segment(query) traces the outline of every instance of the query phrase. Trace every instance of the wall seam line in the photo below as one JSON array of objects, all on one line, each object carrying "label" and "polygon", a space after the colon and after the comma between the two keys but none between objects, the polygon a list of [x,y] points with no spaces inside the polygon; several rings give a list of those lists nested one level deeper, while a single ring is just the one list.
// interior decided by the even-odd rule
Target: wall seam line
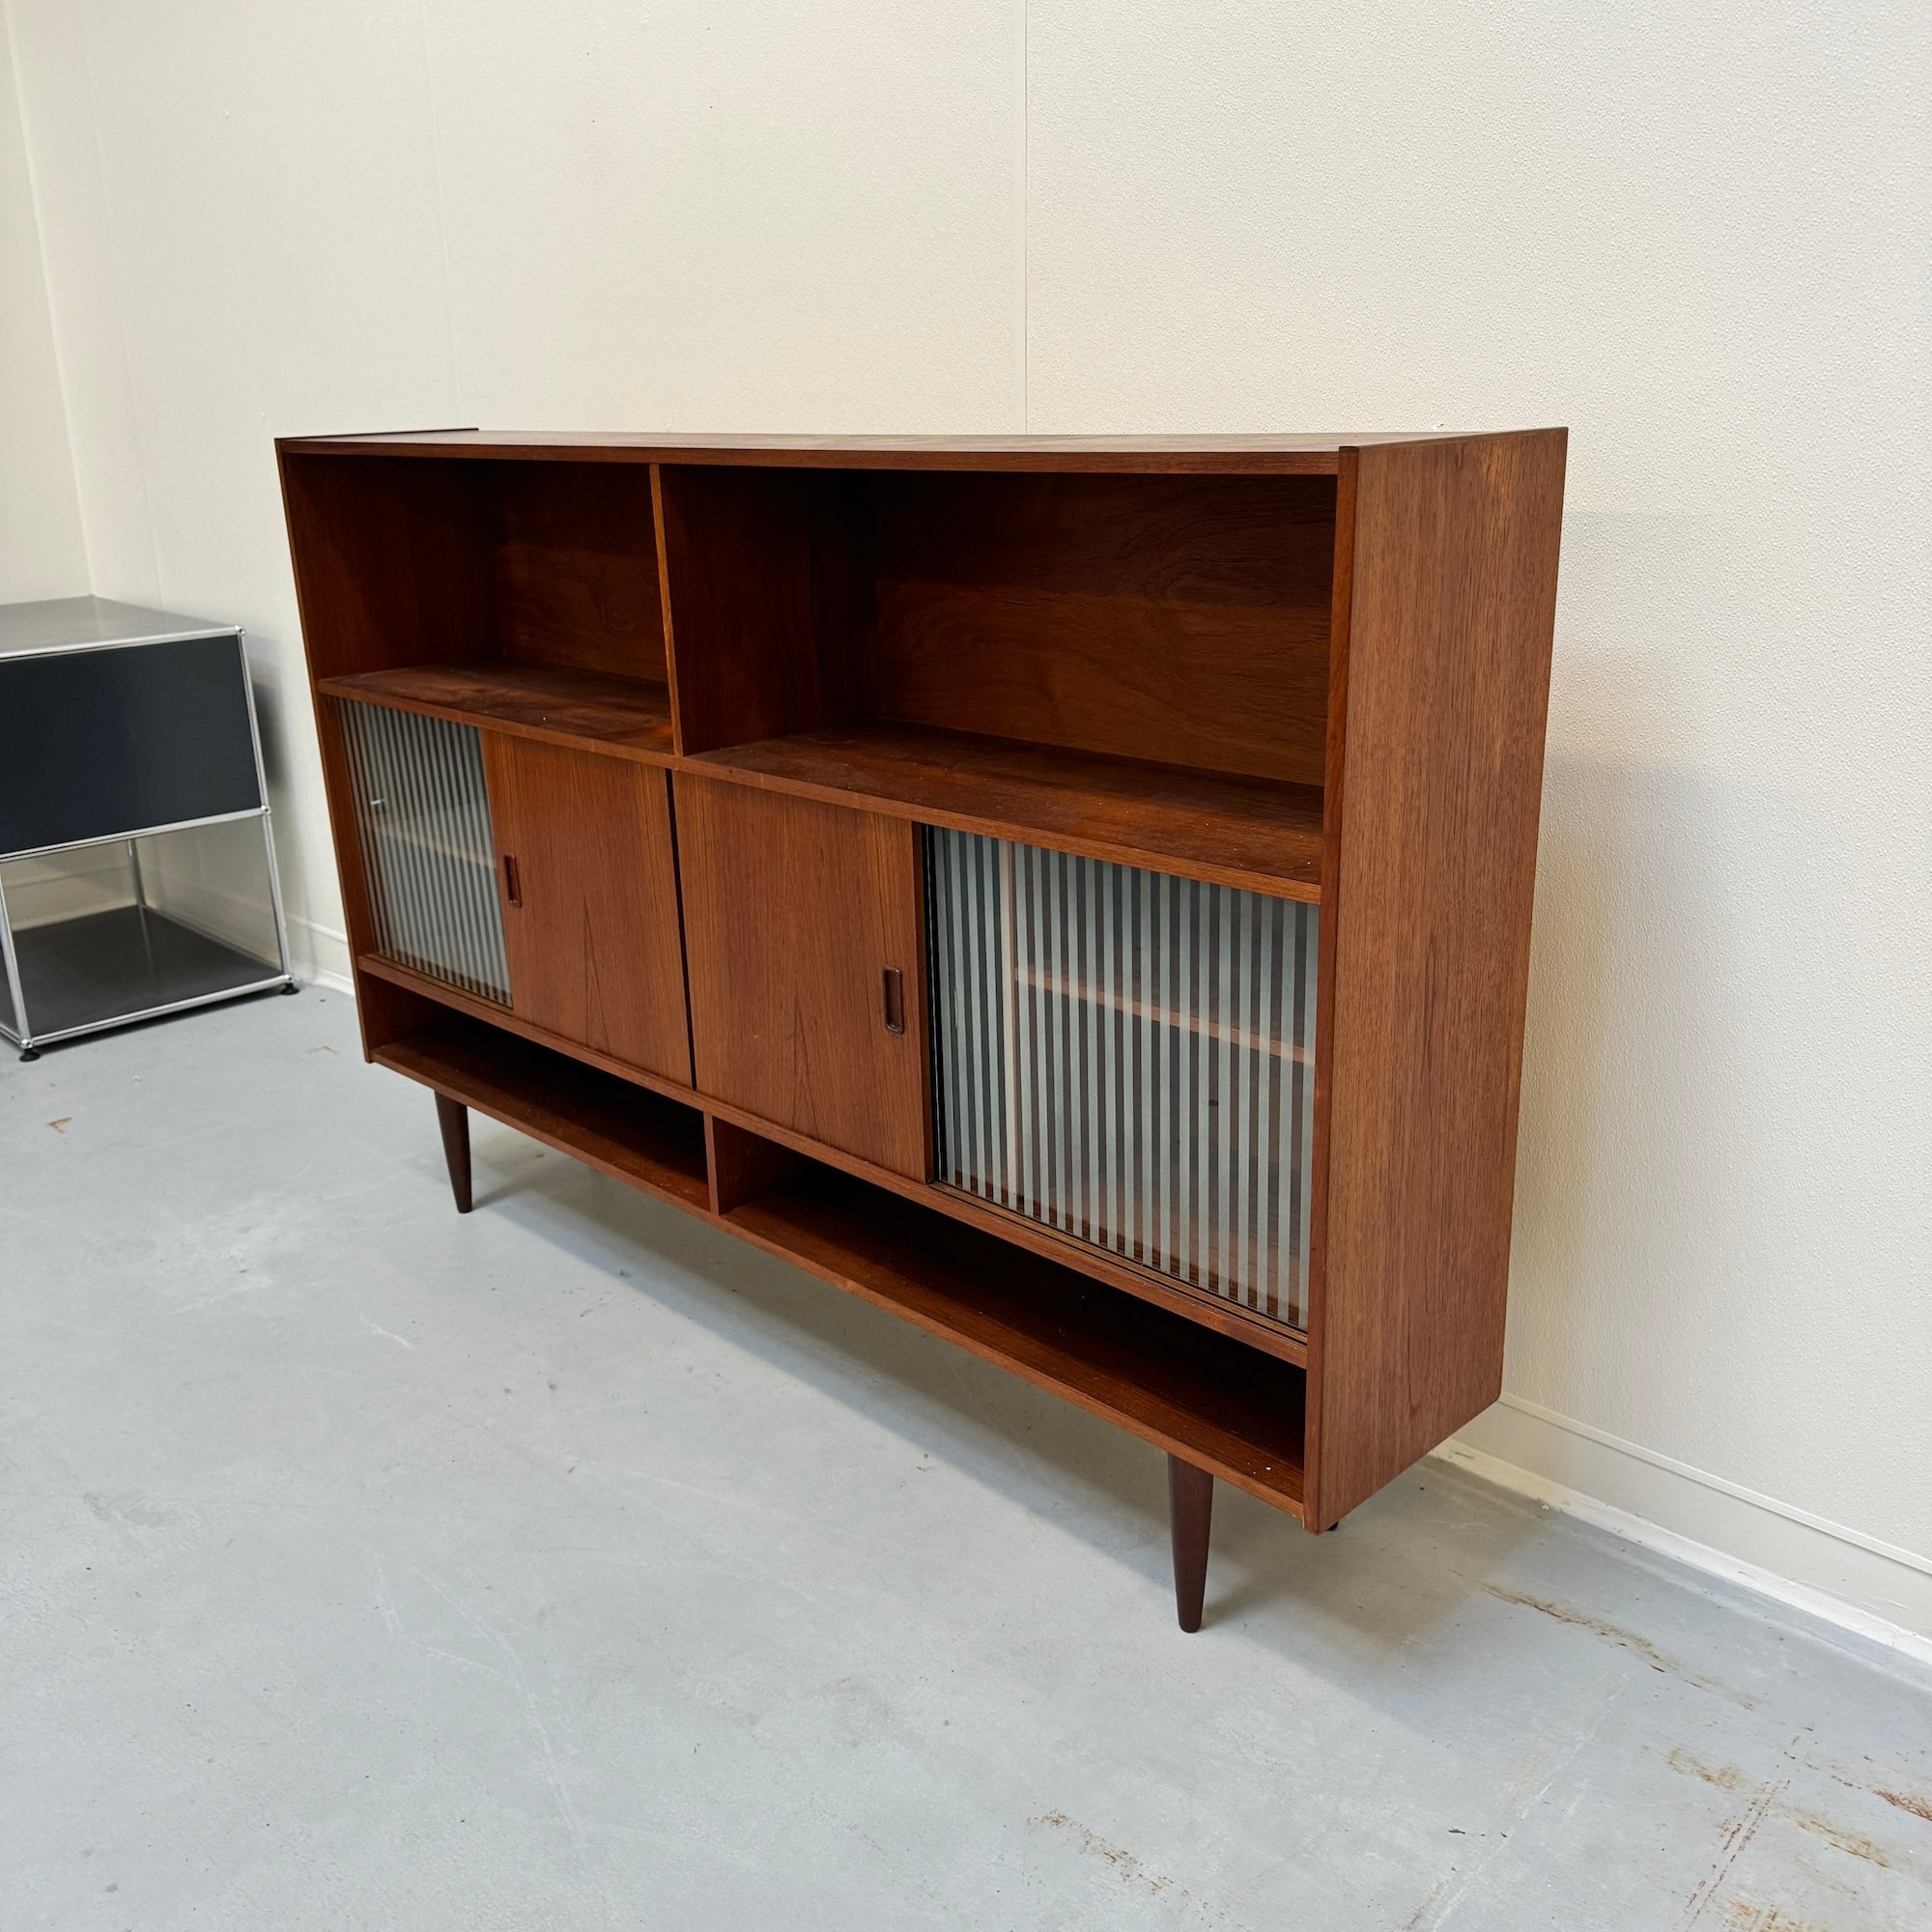
[{"label": "wall seam line", "polygon": [[56,387],[60,403],[62,435],[67,449],[70,486],[83,571],[90,595],[95,587],[94,558],[80,503],[79,466],[71,403],[71,371],[54,320],[53,287],[47,262],[46,232],[40,184],[41,178],[28,129],[28,119],[18,46],[13,26],[11,0],[0,0],[0,35],[6,41],[8,68],[19,131],[40,271],[41,295],[47,318],[47,332],[54,362]]},{"label": "wall seam line", "polygon": [[429,25],[429,0],[418,0],[419,32],[424,63],[425,104],[431,136],[433,180],[444,291],[445,319],[454,404],[451,413],[458,420],[468,420],[454,318],[454,295],[444,185],[444,170],[433,71],[433,44]]},{"label": "wall seam line", "polygon": [[[156,606],[165,609],[170,605],[159,554],[148,455],[128,342],[125,282],[113,236],[114,223],[107,213],[108,195],[97,88],[94,83],[90,27],[84,16],[78,26],[80,57],[87,98],[90,142],[105,232],[103,246],[112,287],[116,336],[127,399]],[[98,591],[83,510],[82,540],[91,591]],[[54,329],[57,368],[60,359],[59,331]],[[77,501],[80,494],[77,460],[74,478]],[[43,277],[46,277],[46,255],[43,239]],[[51,287],[48,292],[51,322]]]}]

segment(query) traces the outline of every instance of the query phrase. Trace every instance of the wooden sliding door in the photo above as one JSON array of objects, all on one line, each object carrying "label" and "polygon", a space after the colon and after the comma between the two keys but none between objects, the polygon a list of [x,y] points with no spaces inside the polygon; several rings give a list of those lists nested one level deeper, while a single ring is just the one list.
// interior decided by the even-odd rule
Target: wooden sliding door
[{"label": "wooden sliding door", "polygon": [[884,1167],[922,1180],[929,1174],[928,1081],[923,983],[924,952],[918,828],[907,821],[679,774],[674,783],[698,1091]]},{"label": "wooden sliding door", "polygon": [[483,740],[513,1011],[534,1025],[654,1074],[688,1084],[691,1070],[667,773],[656,766],[487,731]]}]

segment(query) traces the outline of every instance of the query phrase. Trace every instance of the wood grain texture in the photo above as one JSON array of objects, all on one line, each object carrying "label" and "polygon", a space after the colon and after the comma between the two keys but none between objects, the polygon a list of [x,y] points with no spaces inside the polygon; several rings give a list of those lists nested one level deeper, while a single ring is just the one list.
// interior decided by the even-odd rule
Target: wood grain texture
[{"label": "wood grain texture", "polygon": [[281,465],[284,503],[306,654],[313,678],[386,668],[397,663],[443,663],[480,653],[490,634],[489,559],[481,504],[482,473],[473,463],[377,461],[347,466],[331,459],[284,455]]},{"label": "wood grain texture", "polygon": [[685,1208],[709,1211],[702,1119],[696,1109],[657,1095],[482,1024],[445,1014],[432,1029],[380,1046],[374,1061],[652,1195]]},{"label": "wood grain texture", "polygon": [[1308,1522],[1325,1527],[1481,1410],[1500,1392],[1521,1044],[1566,440],[1554,432],[1362,450],[1356,462],[1338,813],[1323,903],[1323,945],[1335,951],[1324,1001],[1328,1139],[1321,1281],[1310,1315],[1310,1369],[1321,1389]]},{"label": "wood grain texture", "polygon": [[761,470],[710,470],[667,466],[658,472],[668,634],[679,750],[686,753],[833,724],[851,716],[851,640],[866,622],[857,551],[859,487],[854,479]]},{"label": "wood grain texture", "polygon": [[604,673],[488,659],[395,668],[318,680],[320,694],[383,704],[572,749],[608,753],[661,764],[673,760],[668,689],[663,684]]},{"label": "wood grain texture", "polygon": [[518,662],[613,673],[665,684],[668,674],[650,471],[591,465],[544,464],[500,467],[491,471],[491,544],[497,647],[502,656]]},{"label": "wood grain texture", "polygon": [[1321,898],[1322,842],[1321,789],[1078,753],[923,726],[873,723],[792,735],[702,754],[684,767],[724,780],[830,803],[854,805],[921,822],[953,827],[1302,900]]},{"label": "wood grain texture", "polygon": [[[923,1179],[930,1173],[922,877],[917,833],[905,822],[679,774],[674,784],[698,1091],[903,1174]],[[882,1008],[881,973],[899,968],[905,990],[905,1031],[888,1032]]]},{"label": "wood grain texture", "polygon": [[672,1080],[691,1079],[676,882],[667,777],[657,769],[486,731],[482,741],[492,824],[499,854],[513,861],[522,904],[513,903],[498,870],[513,1008],[532,1023]]},{"label": "wood grain texture", "polygon": [[810,1162],[801,1173],[723,1218],[729,1231],[932,1331],[1292,1514],[1300,1514],[1303,1372],[1147,1304],[1129,1301],[1081,1276],[974,1230],[948,1225],[927,1209]]},{"label": "wood grain texture", "polygon": [[863,716],[1315,785],[1322,781],[1333,542],[1334,485],[1319,478],[1004,475],[885,475],[871,479],[870,553],[876,577],[876,622],[865,659]]}]

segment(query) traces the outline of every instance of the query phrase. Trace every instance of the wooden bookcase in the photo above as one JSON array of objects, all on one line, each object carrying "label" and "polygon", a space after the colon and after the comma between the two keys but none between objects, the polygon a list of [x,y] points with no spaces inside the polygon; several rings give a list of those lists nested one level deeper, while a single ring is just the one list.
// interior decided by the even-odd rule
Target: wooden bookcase
[{"label": "wooden bookcase", "polygon": [[467,1109],[483,1111],[1011,1369],[1168,1452],[1180,1622],[1199,1626],[1213,1477],[1324,1529],[1491,1403],[1500,1388],[1520,1052],[1565,450],[1563,430],[1476,436],[1172,440],[667,439],[450,432],[282,440],[282,481],[368,1058],[434,1090],[458,1207],[469,1208]]}]

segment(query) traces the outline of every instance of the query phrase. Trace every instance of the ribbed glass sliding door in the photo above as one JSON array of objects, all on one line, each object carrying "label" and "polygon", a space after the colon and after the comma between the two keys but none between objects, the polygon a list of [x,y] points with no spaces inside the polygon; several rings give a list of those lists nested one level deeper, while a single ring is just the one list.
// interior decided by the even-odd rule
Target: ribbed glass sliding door
[{"label": "ribbed glass sliding door", "polygon": [[497,1003],[511,1003],[481,740],[473,726],[371,704],[336,699],[333,704],[347,745],[356,824],[377,950],[382,955],[432,978]]},{"label": "ribbed glass sliding door", "polygon": [[1318,919],[1314,906],[953,831],[926,829],[938,1175],[943,1181],[1295,1327],[1306,1325]]}]

